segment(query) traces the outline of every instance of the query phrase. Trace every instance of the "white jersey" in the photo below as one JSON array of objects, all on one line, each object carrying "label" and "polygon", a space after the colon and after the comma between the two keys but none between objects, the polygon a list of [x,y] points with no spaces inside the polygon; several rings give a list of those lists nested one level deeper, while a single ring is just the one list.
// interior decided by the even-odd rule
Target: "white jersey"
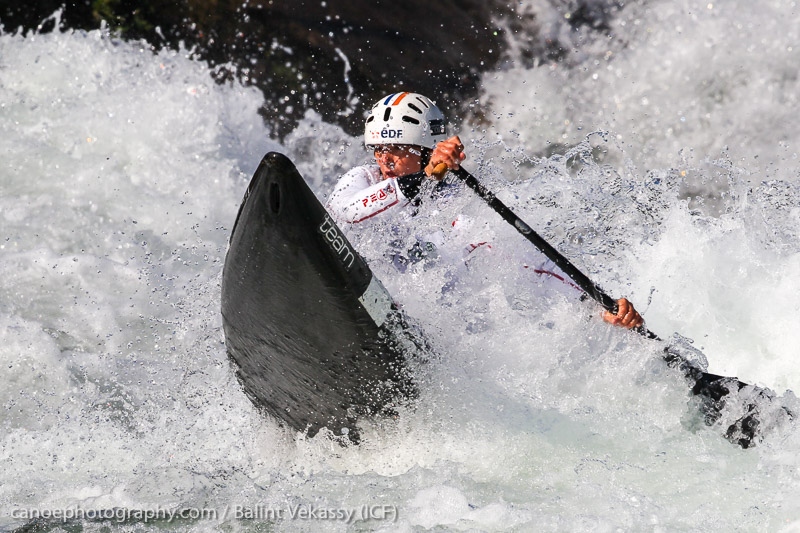
[{"label": "white jersey", "polygon": [[365,165],[353,169],[342,176],[336,185],[326,206],[328,210],[338,222],[358,223],[377,215],[393,207],[407,205],[410,201],[403,193],[398,182],[398,178],[383,179],[378,165]]},{"label": "white jersey", "polygon": [[[343,175],[337,183],[328,201],[326,207],[338,224],[346,223],[355,224],[372,218],[391,209],[397,209],[411,204],[419,183],[409,184],[406,177],[383,179],[378,165],[364,165],[353,169]],[[510,258],[522,268],[537,275],[540,279],[553,281],[558,288],[577,295],[583,292],[551,261],[532,246],[510,251]],[[491,250],[495,247],[488,239],[470,230],[471,222],[466,217],[458,217],[452,224],[447,236],[441,234],[426,236],[424,245],[442,246],[444,239],[453,238],[464,243],[462,258],[468,263],[476,250]],[[412,191],[408,198],[404,191]]]}]

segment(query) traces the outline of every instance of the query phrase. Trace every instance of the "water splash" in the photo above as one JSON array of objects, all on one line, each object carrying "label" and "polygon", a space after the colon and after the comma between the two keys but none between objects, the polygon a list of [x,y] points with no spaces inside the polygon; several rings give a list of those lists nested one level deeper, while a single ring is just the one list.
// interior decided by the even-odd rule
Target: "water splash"
[{"label": "water splash", "polygon": [[[286,509],[298,505],[353,509],[371,505],[397,506],[397,523],[373,517],[355,525],[364,529],[452,528],[565,530],[606,529],[778,529],[795,521],[799,439],[793,427],[778,428],[756,450],[741,451],[704,424],[688,401],[684,380],[661,363],[658,345],[602,324],[594,306],[532,284],[529,273],[509,262],[522,248],[517,235],[468,191],[457,189],[435,210],[419,212],[414,237],[455,231],[450,223],[461,214],[467,228],[399,275],[392,263],[381,261],[393,220],[354,236],[388,288],[425,330],[441,356],[429,363],[419,402],[396,420],[365,425],[362,447],[342,447],[321,435],[314,440],[294,435],[256,413],[235,380],[225,354],[219,316],[219,278],[229,230],[248,179],[264,151],[288,151],[323,198],[341,169],[367,159],[358,142],[310,114],[282,147],[270,141],[257,113],[261,96],[239,85],[215,85],[207,66],[192,60],[187,51],[153,53],[145,43],[122,43],[101,32],[63,31],[45,35],[0,35],[0,143],[6,156],[1,163],[0,374],[5,384],[0,411],[0,527],[8,530],[25,522],[11,513],[19,509],[214,508]],[[713,365],[777,388],[796,387],[791,317],[796,316],[798,191],[790,182],[774,179],[757,184],[725,162],[649,166],[617,131],[577,138],[566,150],[549,151],[480,133],[478,126],[468,139],[470,169],[609,292],[651,302],[646,314],[650,327],[666,336],[674,330],[694,339]],[[246,522],[229,513],[222,519],[136,525],[142,529],[244,527],[329,531],[345,530],[343,523],[266,518]],[[680,191],[705,179],[713,182],[721,204],[710,214],[691,202]],[[464,262],[459,245],[475,236],[497,244]],[[522,139],[538,135],[526,122],[515,126]],[[771,316],[749,305],[765,297],[770,301]],[[77,526],[127,528],[109,522]],[[770,365],[756,364],[753,345]]]}]

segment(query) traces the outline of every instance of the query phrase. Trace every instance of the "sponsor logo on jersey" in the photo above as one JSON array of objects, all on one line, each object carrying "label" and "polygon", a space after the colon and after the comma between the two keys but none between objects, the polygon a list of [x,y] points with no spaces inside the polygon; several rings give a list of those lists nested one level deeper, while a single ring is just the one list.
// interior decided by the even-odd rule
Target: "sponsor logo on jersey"
[{"label": "sponsor logo on jersey", "polygon": [[322,234],[331,247],[338,255],[340,259],[347,269],[351,268],[355,259],[355,255],[344,237],[340,232],[331,218],[327,213],[319,229]]},{"label": "sponsor logo on jersey", "polygon": [[366,197],[361,200],[363,207],[366,207],[371,204],[377,202],[384,200],[396,192],[394,188],[390,183],[386,186],[378,191],[373,193]]}]

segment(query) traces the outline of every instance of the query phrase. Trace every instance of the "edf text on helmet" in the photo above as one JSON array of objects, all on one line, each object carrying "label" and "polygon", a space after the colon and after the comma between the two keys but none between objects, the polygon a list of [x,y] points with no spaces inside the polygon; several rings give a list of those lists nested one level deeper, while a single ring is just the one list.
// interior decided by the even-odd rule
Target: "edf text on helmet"
[{"label": "edf text on helmet", "polygon": [[381,132],[381,138],[396,139],[401,139],[403,136],[403,129],[398,129],[384,128]]}]

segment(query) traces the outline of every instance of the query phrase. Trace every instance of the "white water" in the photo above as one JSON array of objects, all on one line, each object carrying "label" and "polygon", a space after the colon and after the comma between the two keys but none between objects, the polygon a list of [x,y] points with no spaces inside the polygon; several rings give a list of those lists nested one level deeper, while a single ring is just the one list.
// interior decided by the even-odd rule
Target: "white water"
[{"label": "white water", "polygon": [[[430,336],[441,357],[431,362],[417,407],[392,423],[366,428],[363,446],[344,449],[324,438],[303,439],[259,416],[239,388],[225,355],[219,310],[219,283],[228,233],[247,182],[264,151],[286,151],[322,197],[340,171],[366,159],[358,141],[310,115],[281,147],[269,140],[256,112],[261,98],[255,90],[214,84],[205,65],[173,51],[153,55],[145,44],[118,42],[99,32],[63,34],[0,37],[0,271],[0,381],[0,527],[6,530],[27,521],[18,512],[66,509],[214,509],[218,518],[158,524],[176,529],[254,529],[266,520],[235,521],[234,506],[285,512],[279,530],[327,531],[362,530],[608,531],[615,530],[791,530],[800,526],[800,440],[793,426],[777,428],[756,449],[740,450],[698,421],[682,379],[659,364],[659,345],[602,324],[593,306],[571,302],[558,293],[542,298],[516,269],[501,261],[504,247],[522,246],[515,233],[465,191],[439,212],[422,214],[420,227],[440,228],[459,212],[471,216],[477,233],[491,236],[498,252],[477,257],[452,293],[439,294],[448,267],[418,264],[401,277],[376,264],[384,283]],[[734,13],[685,5],[658,3],[626,17],[642,18],[627,47],[614,43],[611,65],[630,84],[608,81],[601,91],[589,90],[593,73],[578,66],[562,75],[573,90],[558,89],[552,71],[513,69],[485,79],[495,131],[465,130],[471,169],[612,294],[627,294],[645,313],[649,327],[665,337],[676,331],[694,339],[709,358],[710,370],[761,383],[778,391],[798,390],[798,198],[792,121],[797,114],[791,73],[796,61],[777,52],[791,46],[798,15],[787,2],[745,18],[764,30],[729,35],[747,4]],[[718,81],[730,100],[684,134],[661,135],[666,124],[631,105],[616,109],[612,123],[595,119],[612,89],[622,101],[641,101],[641,85],[660,87],[647,99],[666,110],[686,97],[685,85],[671,86],[650,71],[664,57],[684,57],[685,70]],[[584,150],[538,159],[563,119],[535,121],[538,113],[560,113],[573,110],[564,144],[575,144],[596,128],[611,130],[588,141],[600,155],[576,166]],[[286,517],[296,505],[346,510],[385,504],[398,519],[345,523]],[[732,83],[726,61],[706,61],[709,39],[743,71],[741,79],[784,79],[767,98],[753,85]],[[678,194],[703,187],[718,196],[713,215],[694,211]],[[508,116],[505,104],[529,100],[528,86],[536,86],[536,110]],[[699,91],[690,118],[715,104],[714,96]],[[381,252],[380,243],[355,235],[367,255]],[[675,26],[693,24],[697,32],[676,40]],[[737,53],[766,39],[770,46],[749,56]],[[500,176],[529,179],[508,186]]]}]

